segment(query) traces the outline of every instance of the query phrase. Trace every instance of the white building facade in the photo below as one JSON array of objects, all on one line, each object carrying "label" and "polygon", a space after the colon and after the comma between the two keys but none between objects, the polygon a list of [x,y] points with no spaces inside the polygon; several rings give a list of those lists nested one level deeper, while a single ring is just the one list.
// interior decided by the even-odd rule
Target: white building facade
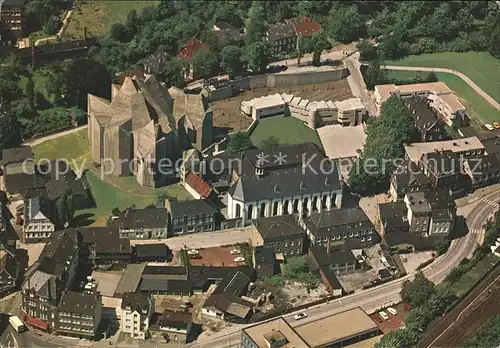
[{"label": "white building facade", "polygon": [[128,293],[124,295],[121,308],[121,321],[120,328],[122,332],[130,334],[131,338],[136,339],[146,339],[151,317],[155,309],[155,302],[153,297],[140,293]]}]

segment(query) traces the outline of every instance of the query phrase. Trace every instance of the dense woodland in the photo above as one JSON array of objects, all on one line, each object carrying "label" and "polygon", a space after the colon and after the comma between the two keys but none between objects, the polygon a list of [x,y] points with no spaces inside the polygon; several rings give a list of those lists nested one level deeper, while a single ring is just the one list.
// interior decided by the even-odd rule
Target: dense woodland
[{"label": "dense woodland", "polygon": [[[365,76],[369,85],[380,82],[380,60],[395,59],[406,55],[444,51],[488,51],[495,57],[500,57],[500,25],[500,11],[494,1],[411,1],[406,2],[376,1],[345,2],[341,1],[180,1],[162,0],[159,6],[130,12],[125,24],[114,24],[108,34],[98,39],[98,44],[89,51],[90,59],[55,63],[34,72],[22,70],[16,61],[9,58],[0,68],[0,120],[3,124],[0,133],[0,147],[19,142],[23,139],[53,131],[76,122],[85,122],[86,93],[90,92],[107,98],[111,75],[136,68],[137,62],[161,48],[169,57],[162,69],[160,77],[168,85],[183,86],[182,70],[186,64],[175,56],[188,39],[199,39],[210,46],[210,51],[195,53],[192,63],[196,78],[207,78],[222,71],[236,77],[247,69],[256,72],[264,71],[269,61],[281,57],[271,57],[268,44],[263,38],[269,26],[287,19],[300,18],[305,15],[315,19],[325,28],[317,37],[302,40],[299,45],[301,53],[312,52],[317,63],[322,51],[335,42],[348,42],[365,38],[374,39],[380,43],[376,48],[368,43],[360,44],[360,50],[364,59],[373,61]],[[27,23],[48,33],[54,33],[60,25],[54,15],[58,10],[58,0],[32,0],[26,7]],[[212,28],[215,22],[226,22],[247,34],[237,40],[219,40],[213,35]]]}]

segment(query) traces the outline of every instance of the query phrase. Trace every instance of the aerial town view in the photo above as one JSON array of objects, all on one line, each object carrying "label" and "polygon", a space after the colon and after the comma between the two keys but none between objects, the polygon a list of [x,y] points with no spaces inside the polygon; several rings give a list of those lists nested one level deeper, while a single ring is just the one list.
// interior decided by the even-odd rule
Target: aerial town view
[{"label": "aerial town view", "polygon": [[0,0],[0,348],[116,347],[121,348],[301,348],[500,347],[500,1],[438,1],[90,0]]}]

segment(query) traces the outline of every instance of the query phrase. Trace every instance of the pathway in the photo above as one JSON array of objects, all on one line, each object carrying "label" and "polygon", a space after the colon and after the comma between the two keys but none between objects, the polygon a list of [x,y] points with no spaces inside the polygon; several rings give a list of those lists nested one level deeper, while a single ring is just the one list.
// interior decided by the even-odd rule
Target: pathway
[{"label": "pathway", "polygon": [[73,10],[69,10],[66,14],[63,20],[63,24],[56,35],[54,36],[44,38],[36,40],[34,44],[34,46],[38,46],[41,43],[47,41],[53,40],[57,38],[62,36],[69,23],[70,18],[73,12]]},{"label": "pathway", "polygon": [[498,110],[500,110],[500,104],[483,90],[473,81],[469,77],[462,73],[455,70],[444,68],[417,67],[403,66],[383,66],[380,68],[390,70],[413,71],[440,72],[447,73],[455,75],[459,77],[463,80],[480,95],[490,104]]},{"label": "pathway", "polygon": [[32,146],[38,145],[47,141],[53,140],[58,138],[64,136],[77,132],[88,127],[88,125],[84,125],[79,127],[73,128],[68,130],[53,134],[43,137],[31,140],[29,140],[23,143],[23,145],[28,145],[34,147]]}]

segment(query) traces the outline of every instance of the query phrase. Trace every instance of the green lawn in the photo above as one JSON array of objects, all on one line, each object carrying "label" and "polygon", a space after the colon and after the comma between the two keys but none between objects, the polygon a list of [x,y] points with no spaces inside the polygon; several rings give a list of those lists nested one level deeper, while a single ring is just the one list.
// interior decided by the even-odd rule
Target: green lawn
[{"label": "green lawn", "polygon": [[37,161],[44,159],[54,160],[57,159],[66,159],[72,167],[77,166],[89,167],[92,163],[92,161],[88,143],[88,132],[86,128],[77,132],[42,143],[33,147],[33,152]]},{"label": "green lawn", "polygon": [[289,116],[290,117],[279,117],[261,120],[256,127],[250,136],[252,141],[255,146],[260,147],[263,140],[272,136],[280,139],[280,144],[295,144],[307,142],[312,142],[317,144],[322,149],[322,144],[316,131],[309,128],[301,121],[293,117]]},{"label": "green lawn", "polygon": [[73,13],[68,26],[63,36],[65,39],[79,39],[83,38],[83,28],[87,26],[87,32],[89,36],[97,37],[106,34],[114,23],[125,23],[129,11],[135,9],[139,13],[142,8],[153,6],[157,6],[160,1],[143,1],[126,0],[122,1],[95,1],[79,2],[77,8]]},{"label": "green lawn", "polygon": [[384,62],[387,65],[412,66],[433,67],[437,67],[453,69],[462,72],[470,78],[495,100],[500,101],[500,60],[493,57],[486,52],[466,52],[462,53],[452,52],[445,52],[441,53],[427,54],[409,56],[401,60]]}]

